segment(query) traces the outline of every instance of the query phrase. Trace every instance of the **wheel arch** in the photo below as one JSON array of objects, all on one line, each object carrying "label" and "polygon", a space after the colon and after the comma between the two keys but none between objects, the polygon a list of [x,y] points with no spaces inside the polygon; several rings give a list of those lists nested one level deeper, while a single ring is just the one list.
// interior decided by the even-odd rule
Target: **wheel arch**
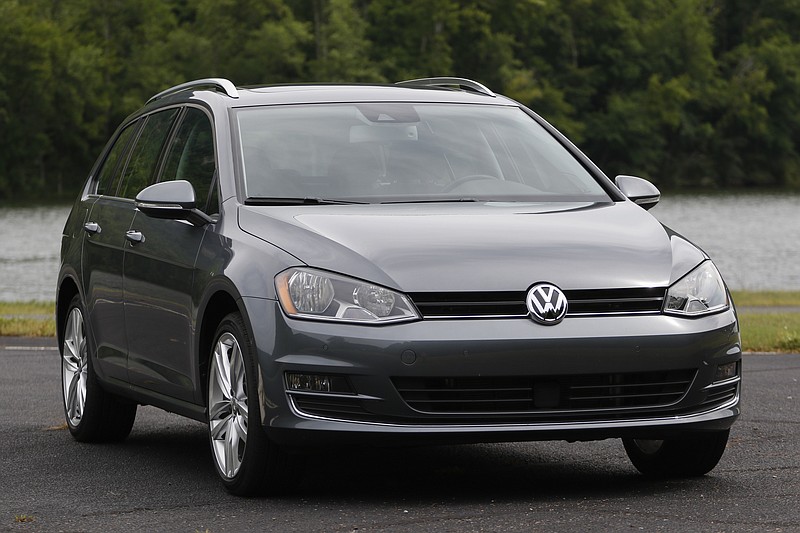
[{"label": "wheel arch", "polygon": [[207,384],[209,368],[209,364],[213,346],[214,336],[218,326],[225,316],[231,313],[240,313],[248,330],[252,336],[252,325],[240,295],[233,289],[225,284],[221,284],[208,292],[199,320],[199,326],[197,335],[198,373],[202,404],[207,407]]},{"label": "wheel arch", "polygon": [[55,315],[56,321],[56,330],[58,345],[61,346],[64,341],[64,326],[66,322],[66,314],[68,311],[70,303],[75,296],[81,294],[77,282],[71,276],[67,275],[61,281],[59,285],[57,294]]}]

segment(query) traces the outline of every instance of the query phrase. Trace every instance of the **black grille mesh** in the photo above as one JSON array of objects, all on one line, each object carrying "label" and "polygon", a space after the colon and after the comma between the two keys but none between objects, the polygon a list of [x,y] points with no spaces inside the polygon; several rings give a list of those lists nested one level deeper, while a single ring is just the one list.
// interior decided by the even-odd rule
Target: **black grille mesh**
[{"label": "black grille mesh", "polygon": [[[425,292],[411,293],[410,296],[424,318],[475,317],[524,317],[529,313],[525,303],[526,291],[477,292]],[[564,290],[568,303],[568,316],[582,316],[614,314],[660,313],[667,288],[633,288],[623,289]]]},{"label": "black grille mesh", "polygon": [[392,378],[394,385],[405,402],[414,410],[425,413],[516,413],[565,410],[578,411],[605,409],[661,407],[676,403],[685,395],[694,378],[695,369],[669,371],[569,376],[515,377]]}]

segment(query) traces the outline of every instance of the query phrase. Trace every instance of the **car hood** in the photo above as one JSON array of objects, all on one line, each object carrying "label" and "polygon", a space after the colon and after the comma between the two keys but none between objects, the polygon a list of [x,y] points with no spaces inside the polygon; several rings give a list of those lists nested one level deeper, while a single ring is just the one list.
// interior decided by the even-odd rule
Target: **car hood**
[{"label": "car hood", "polygon": [[705,255],[693,245],[662,225],[648,213],[631,202],[605,203],[509,203],[489,202],[464,204],[321,205],[303,206],[242,206],[239,211],[239,224],[242,230],[285,250],[306,265],[346,274],[407,292],[432,291],[523,291],[536,282],[546,281],[567,289],[642,287],[666,287],[704,259]]}]

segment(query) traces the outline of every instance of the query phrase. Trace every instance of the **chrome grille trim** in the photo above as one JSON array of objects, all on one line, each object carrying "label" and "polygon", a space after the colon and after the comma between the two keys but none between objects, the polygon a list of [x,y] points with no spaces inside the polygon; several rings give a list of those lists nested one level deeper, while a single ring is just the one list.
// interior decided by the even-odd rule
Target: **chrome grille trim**
[{"label": "chrome grille trim", "polygon": [[290,395],[291,404],[295,410],[304,415],[327,418],[327,417],[338,418],[357,421],[368,421],[374,418],[364,407],[360,397],[351,395],[341,395],[337,397],[330,395]]},{"label": "chrome grille trim", "polygon": [[706,399],[700,404],[705,407],[727,402],[738,397],[741,379],[740,375],[724,381],[711,384],[704,388],[706,395]]},{"label": "chrome grille trim", "polygon": [[653,427],[687,422],[722,410],[737,408],[740,399],[737,393],[734,397],[717,405],[701,405],[694,409],[668,413],[657,411],[651,414],[641,413],[623,417],[604,417],[602,411],[596,416],[566,420],[555,420],[536,418],[495,419],[491,421],[459,418],[443,420],[441,419],[387,420],[377,416],[367,417],[351,417],[343,413],[339,416],[331,415],[317,415],[301,411],[293,401],[289,404],[295,415],[310,419],[330,422],[362,424],[366,426],[379,427],[451,431],[455,428],[470,431],[478,430],[523,431],[531,431],[598,429],[598,425],[607,428]]}]

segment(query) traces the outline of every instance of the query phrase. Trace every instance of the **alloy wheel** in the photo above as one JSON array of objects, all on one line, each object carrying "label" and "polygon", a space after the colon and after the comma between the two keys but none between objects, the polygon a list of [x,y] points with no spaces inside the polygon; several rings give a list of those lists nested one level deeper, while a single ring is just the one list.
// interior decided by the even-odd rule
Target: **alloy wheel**
[{"label": "alloy wheel", "polygon": [[87,342],[82,312],[76,307],[72,307],[65,327],[62,354],[62,388],[66,415],[70,424],[74,427],[78,425],[82,419],[86,403],[88,360]]},{"label": "alloy wheel", "polygon": [[228,479],[235,477],[241,467],[247,441],[248,419],[247,390],[244,360],[240,346],[235,336],[225,331],[218,339],[215,345],[210,371],[209,388],[209,424],[212,447],[215,459],[220,472]]}]

